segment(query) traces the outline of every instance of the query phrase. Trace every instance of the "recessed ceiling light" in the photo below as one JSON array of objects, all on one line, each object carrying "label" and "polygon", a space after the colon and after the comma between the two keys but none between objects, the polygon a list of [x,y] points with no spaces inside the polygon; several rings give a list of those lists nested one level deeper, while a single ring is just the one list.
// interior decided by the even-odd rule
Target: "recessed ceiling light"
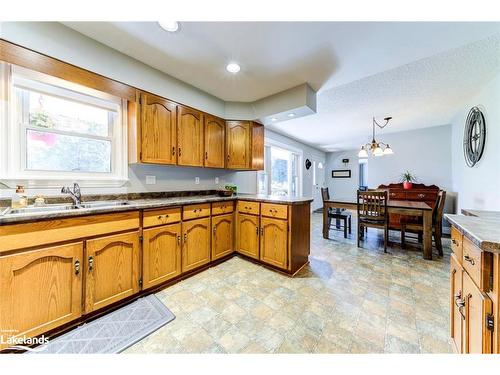
[{"label": "recessed ceiling light", "polygon": [[169,32],[176,32],[179,28],[179,23],[176,21],[159,21],[158,23],[161,28]]},{"label": "recessed ceiling light", "polygon": [[278,120],[276,117],[274,117],[270,120],[274,122]]},{"label": "recessed ceiling light", "polygon": [[237,73],[239,72],[241,68],[240,67],[237,63],[230,63],[226,66],[226,70],[231,73]]},{"label": "recessed ceiling light", "polygon": [[288,117],[293,117],[296,115],[294,113],[290,113],[289,112]]}]

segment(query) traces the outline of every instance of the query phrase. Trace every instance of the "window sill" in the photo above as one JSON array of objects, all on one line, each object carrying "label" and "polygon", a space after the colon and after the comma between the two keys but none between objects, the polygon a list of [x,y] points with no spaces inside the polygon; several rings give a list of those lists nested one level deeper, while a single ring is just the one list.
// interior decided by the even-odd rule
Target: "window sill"
[{"label": "window sill", "polygon": [[94,188],[97,187],[122,187],[130,180],[126,179],[122,179],[118,178],[114,179],[85,178],[81,180],[77,178],[76,179],[64,178],[40,178],[34,179],[27,177],[20,177],[18,178],[12,178],[0,179],[0,188],[2,184],[9,188],[16,188],[17,185],[22,185],[26,188],[61,188],[62,186],[71,185],[76,182],[82,187]]}]

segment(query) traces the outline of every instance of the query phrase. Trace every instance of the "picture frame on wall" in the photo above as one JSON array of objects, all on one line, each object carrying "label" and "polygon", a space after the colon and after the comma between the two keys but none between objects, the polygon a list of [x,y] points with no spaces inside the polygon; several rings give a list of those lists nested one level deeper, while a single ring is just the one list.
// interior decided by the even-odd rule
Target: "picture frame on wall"
[{"label": "picture frame on wall", "polygon": [[332,178],[351,178],[351,171],[350,169],[347,169],[343,170],[332,170]]}]

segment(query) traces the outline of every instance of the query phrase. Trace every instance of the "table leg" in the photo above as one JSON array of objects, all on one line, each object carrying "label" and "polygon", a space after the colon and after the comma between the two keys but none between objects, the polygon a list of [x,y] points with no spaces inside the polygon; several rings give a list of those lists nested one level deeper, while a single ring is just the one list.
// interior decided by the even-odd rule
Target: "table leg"
[{"label": "table leg", "polygon": [[326,205],[324,205],[323,210],[323,238],[328,239],[328,215],[327,217],[328,210],[328,206]]},{"label": "table leg", "polygon": [[432,210],[427,210],[423,212],[423,258],[428,260],[432,260]]}]

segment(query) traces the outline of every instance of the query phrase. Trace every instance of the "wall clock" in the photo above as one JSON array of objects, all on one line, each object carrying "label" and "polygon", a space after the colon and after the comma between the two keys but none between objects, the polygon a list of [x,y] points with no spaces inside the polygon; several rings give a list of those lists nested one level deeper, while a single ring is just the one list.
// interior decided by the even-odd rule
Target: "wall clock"
[{"label": "wall clock", "polygon": [[486,126],[483,114],[478,107],[473,107],[469,112],[465,123],[463,143],[464,155],[466,163],[470,168],[477,164],[482,157],[485,145],[486,131]]},{"label": "wall clock", "polygon": [[306,159],[305,164],[306,170],[309,170],[312,164],[310,160],[308,159]]}]

